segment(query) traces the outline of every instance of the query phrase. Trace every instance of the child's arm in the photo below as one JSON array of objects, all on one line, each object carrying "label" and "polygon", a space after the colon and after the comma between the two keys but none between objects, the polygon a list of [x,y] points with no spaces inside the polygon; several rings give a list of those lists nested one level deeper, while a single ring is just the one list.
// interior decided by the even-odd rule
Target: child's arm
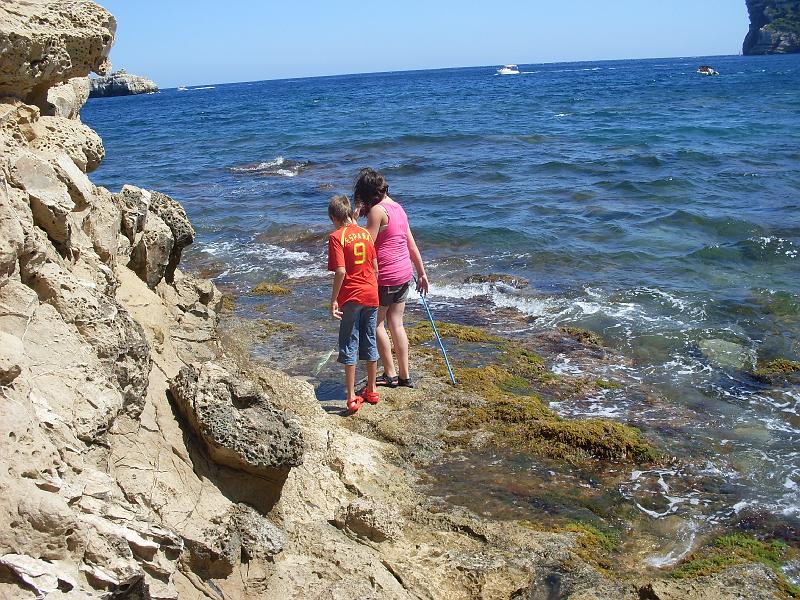
[{"label": "child's arm", "polygon": [[345,267],[336,267],[331,297],[330,311],[333,318],[336,319],[341,320],[342,316],[342,312],[338,304],[337,299],[339,292],[341,289],[346,273]]},{"label": "child's arm", "polygon": [[429,284],[426,275],[420,252],[413,237],[410,226],[409,226],[407,234],[407,245],[411,260],[417,272],[417,291],[422,291],[424,294],[428,293]]}]

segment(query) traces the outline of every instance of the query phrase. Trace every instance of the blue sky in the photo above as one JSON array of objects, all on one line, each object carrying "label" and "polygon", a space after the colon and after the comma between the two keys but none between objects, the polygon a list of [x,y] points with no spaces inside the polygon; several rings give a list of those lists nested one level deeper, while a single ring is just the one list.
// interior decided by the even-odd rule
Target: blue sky
[{"label": "blue sky", "polygon": [[460,0],[408,0],[401,2],[338,0],[309,0],[299,3],[247,0],[99,0],[118,20],[117,40],[111,56],[115,67],[151,77],[162,87],[364,72],[466,66],[633,58],[737,54],[749,24],[744,0],[563,0],[555,2],[499,0],[477,3]]}]

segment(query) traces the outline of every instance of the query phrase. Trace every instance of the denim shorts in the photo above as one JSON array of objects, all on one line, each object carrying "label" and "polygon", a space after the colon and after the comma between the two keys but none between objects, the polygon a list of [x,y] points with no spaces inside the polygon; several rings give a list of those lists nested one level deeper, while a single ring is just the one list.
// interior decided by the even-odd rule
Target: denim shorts
[{"label": "denim shorts", "polygon": [[368,361],[377,361],[379,357],[377,349],[376,337],[377,319],[377,307],[368,307],[352,302],[347,302],[341,309],[343,313],[339,331],[339,347],[338,362],[347,365],[355,365],[359,360]]}]

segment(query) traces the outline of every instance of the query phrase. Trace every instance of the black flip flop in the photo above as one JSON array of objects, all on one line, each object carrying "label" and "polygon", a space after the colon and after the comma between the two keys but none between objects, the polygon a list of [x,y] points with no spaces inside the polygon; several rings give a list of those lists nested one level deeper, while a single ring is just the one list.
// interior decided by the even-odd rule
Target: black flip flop
[{"label": "black flip flop", "polygon": [[376,378],[375,386],[383,386],[391,388],[397,388],[399,380],[398,376],[390,377],[385,373]]}]

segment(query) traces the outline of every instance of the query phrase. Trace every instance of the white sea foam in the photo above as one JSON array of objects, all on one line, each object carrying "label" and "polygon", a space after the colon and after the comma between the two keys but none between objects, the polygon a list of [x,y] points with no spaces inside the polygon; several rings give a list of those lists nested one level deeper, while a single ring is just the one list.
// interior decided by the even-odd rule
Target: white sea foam
[{"label": "white sea foam", "polygon": [[760,236],[762,237],[748,238],[752,241],[760,246],[762,250],[766,250],[770,247],[774,247],[774,254],[783,254],[790,258],[797,258],[800,253],[797,246],[790,240],[778,237]]},{"label": "white sea foam", "polygon": [[223,241],[209,243],[200,250],[205,253],[226,262],[228,267],[218,278],[261,272],[269,270],[277,270],[282,272],[289,278],[326,276],[326,272],[322,268],[323,259],[307,252],[290,250],[279,246],[252,241],[248,242],[238,241]]},{"label": "white sea foam", "polygon": [[646,564],[659,568],[671,566],[677,563],[692,551],[700,527],[696,521],[692,520],[687,522],[678,535],[685,541],[676,548],[671,549],[667,553],[658,555],[653,555],[645,559]]},{"label": "white sea foam", "polygon": [[571,359],[564,356],[564,354],[559,354],[551,367],[551,371],[556,374],[562,375],[566,374],[573,375],[579,375],[583,373],[583,370],[578,366],[571,363]]},{"label": "white sea foam", "polygon": [[432,284],[429,291],[429,301],[433,304],[453,304],[448,300],[466,300],[485,297],[495,306],[499,308],[512,308],[527,316],[533,316],[538,317],[555,312],[558,308],[557,300],[545,299],[511,292],[509,286],[484,283],[482,284],[446,284],[442,285]]},{"label": "white sea foam", "polygon": [[558,401],[550,402],[549,406],[560,415],[566,417],[586,417],[620,419],[626,412],[626,407],[613,403],[606,399],[606,393],[601,396],[588,398],[577,402],[569,401]]},{"label": "white sea foam", "polygon": [[204,246],[201,250],[213,256],[226,257],[238,257],[245,256],[251,258],[256,258],[264,260],[309,261],[313,257],[307,252],[303,252],[293,251],[282,247],[269,244],[264,244],[256,242],[242,243],[231,241],[224,241],[220,242],[213,242]]},{"label": "white sea foam", "polygon": [[291,178],[296,176],[307,166],[308,162],[290,160],[278,155],[277,157],[271,160],[255,163],[230,167],[230,171],[237,173],[257,173],[267,175],[274,175]]},{"label": "white sea foam", "polygon": [[[641,511],[652,518],[657,519],[676,513],[682,504],[691,504],[692,496],[696,496],[696,493],[684,496],[674,495],[665,478],[681,476],[677,470],[661,469],[643,471],[635,470],[631,472],[630,480],[622,485],[620,491],[627,498]],[[645,507],[637,500],[636,493],[642,490],[642,482],[644,477],[650,478],[657,477],[656,482],[659,492],[651,492],[658,495],[668,504],[663,511],[652,510]]]},{"label": "white sea foam", "polygon": [[283,271],[289,279],[295,279],[312,277],[317,278],[327,278],[331,275],[323,265],[321,261],[315,261],[313,264],[289,268]]}]

